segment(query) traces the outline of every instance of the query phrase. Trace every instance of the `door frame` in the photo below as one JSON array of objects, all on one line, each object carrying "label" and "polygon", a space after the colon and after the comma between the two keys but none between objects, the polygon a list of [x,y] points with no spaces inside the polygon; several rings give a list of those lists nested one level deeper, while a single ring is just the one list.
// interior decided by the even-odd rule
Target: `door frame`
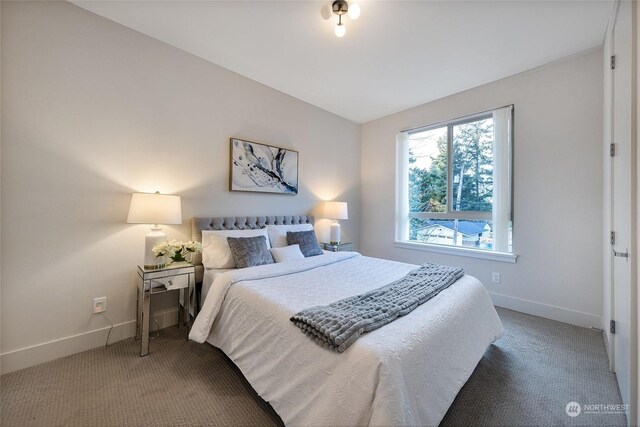
[{"label": "door frame", "polygon": [[[638,92],[640,83],[638,75],[638,56],[640,55],[637,26],[632,24],[640,21],[639,1],[632,1],[630,14],[632,23],[631,37],[631,108],[630,150],[631,198],[630,226],[631,234],[629,251],[630,273],[630,364],[630,388],[628,422],[631,426],[640,424],[638,410],[640,406],[640,397],[638,393],[638,385],[640,378],[638,367],[639,360],[638,343],[640,339],[640,329],[638,325],[638,305],[640,301],[637,284],[639,259],[638,244],[640,237],[638,226],[640,209],[638,207],[640,184],[638,173],[640,166],[640,154],[638,150]],[[604,42],[604,120],[603,134],[605,160],[604,164],[604,177],[603,220],[605,239],[603,273],[603,335],[609,358],[610,371],[615,371],[615,334],[609,333],[609,321],[615,318],[615,289],[612,247],[609,234],[612,230],[613,203],[612,198],[613,186],[613,166],[614,158],[609,155],[610,144],[614,142],[613,110],[615,75],[615,71],[610,68],[610,56],[616,54],[613,33],[618,18],[622,0],[613,0]]]},{"label": "door frame", "polygon": [[604,244],[603,251],[603,307],[602,328],[605,345],[609,358],[609,369],[613,372],[615,368],[615,335],[610,333],[610,321],[613,317],[614,309],[613,266],[613,259],[611,251],[610,236],[612,229],[613,205],[612,201],[613,181],[612,177],[613,171],[613,159],[610,155],[610,145],[613,139],[613,90],[612,71],[610,67],[610,57],[614,51],[613,40],[613,29],[617,16],[620,0],[614,0],[611,4],[610,14],[603,45],[604,49],[603,68],[604,72],[603,79],[604,92],[603,119],[603,154],[604,162],[603,207]]}]

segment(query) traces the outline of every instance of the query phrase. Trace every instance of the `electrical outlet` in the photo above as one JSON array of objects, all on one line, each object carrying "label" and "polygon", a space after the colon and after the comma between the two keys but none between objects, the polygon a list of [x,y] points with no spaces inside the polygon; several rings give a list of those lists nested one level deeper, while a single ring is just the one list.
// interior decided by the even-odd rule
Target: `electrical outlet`
[{"label": "electrical outlet", "polygon": [[497,272],[493,272],[492,275],[492,283],[497,284],[501,283],[501,273]]},{"label": "electrical outlet", "polygon": [[107,308],[107,298],[106,296],[104,297],[94,298],[93,301],[93,314],[97,314],[101,313],[106,312]]}]

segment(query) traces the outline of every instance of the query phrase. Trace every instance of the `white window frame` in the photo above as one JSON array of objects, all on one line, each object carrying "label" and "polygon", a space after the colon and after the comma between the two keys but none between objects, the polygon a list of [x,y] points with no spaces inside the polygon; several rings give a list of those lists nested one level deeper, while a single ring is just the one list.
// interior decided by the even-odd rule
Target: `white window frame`
[{"label": "white window frame", "polygon": [[[513,222],[512,211],[512,187],[513,105],[478,113],[455,119],[403,131],[397,135],[396,148],[396,225],[395,247],[411,249],[515,263],[518,255],[508,251],[508,222]],[[494,117],[494,200],[491,212],[463,211],[452,210],[453,196],[453,186],[449,185],[453,180],[453,126]],[[408,147],[410,134],[447,127],[447,198],[446,202],[447,212],[409,212],[408,191]],[[491,220],[494,227],[494,250],[420,242],[409,240],[409,223],[412,218],[433,219]]]}]

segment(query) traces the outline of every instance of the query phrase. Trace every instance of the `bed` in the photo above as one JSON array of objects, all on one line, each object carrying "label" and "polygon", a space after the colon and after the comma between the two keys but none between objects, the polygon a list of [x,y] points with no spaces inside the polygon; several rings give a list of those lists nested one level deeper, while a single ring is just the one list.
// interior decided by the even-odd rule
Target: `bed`
[{"label": "bed", "polygon": [[[322,255],[283,263],[222,271],[208,272],[198,265],[199,277],[204,278],[202,307],[190,331],[190,339],[218,347],[236,364],[259,395],[270,404],[287,425],[437,425],[472,372],[488,346],[503,334],[503,326],[483,285],[476,279],[467,275],[410,313],[379,329],[363,335],[342,354],[328,350],[315,343],[289,321],[292,315],[311,306],[324,305],[386,285],[417,267],[413,265],[366,257],[354,252],[326,253]],[[193,238],[198,239],[203,230],[257,228],[270,224],[294,224],[313,223],[313,217],[292,217],[195,218],[193,224]]]}]

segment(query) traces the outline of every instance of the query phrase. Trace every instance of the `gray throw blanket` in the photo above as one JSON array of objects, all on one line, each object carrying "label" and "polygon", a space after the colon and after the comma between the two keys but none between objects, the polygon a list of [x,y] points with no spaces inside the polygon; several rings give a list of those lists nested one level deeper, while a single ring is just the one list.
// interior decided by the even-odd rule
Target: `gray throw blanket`
[{"label": "gray throw blanket", "polygon": [[291,321],[320,345],[342,353],[363,334],[381,327],[399,317],[409,313],[451,285],[464,274],[464,269],[427,263],[412,271],[402,278],[382,287],[363,294],[347,298],[325,306],[319,306],[306,309],[291,317]]}]

